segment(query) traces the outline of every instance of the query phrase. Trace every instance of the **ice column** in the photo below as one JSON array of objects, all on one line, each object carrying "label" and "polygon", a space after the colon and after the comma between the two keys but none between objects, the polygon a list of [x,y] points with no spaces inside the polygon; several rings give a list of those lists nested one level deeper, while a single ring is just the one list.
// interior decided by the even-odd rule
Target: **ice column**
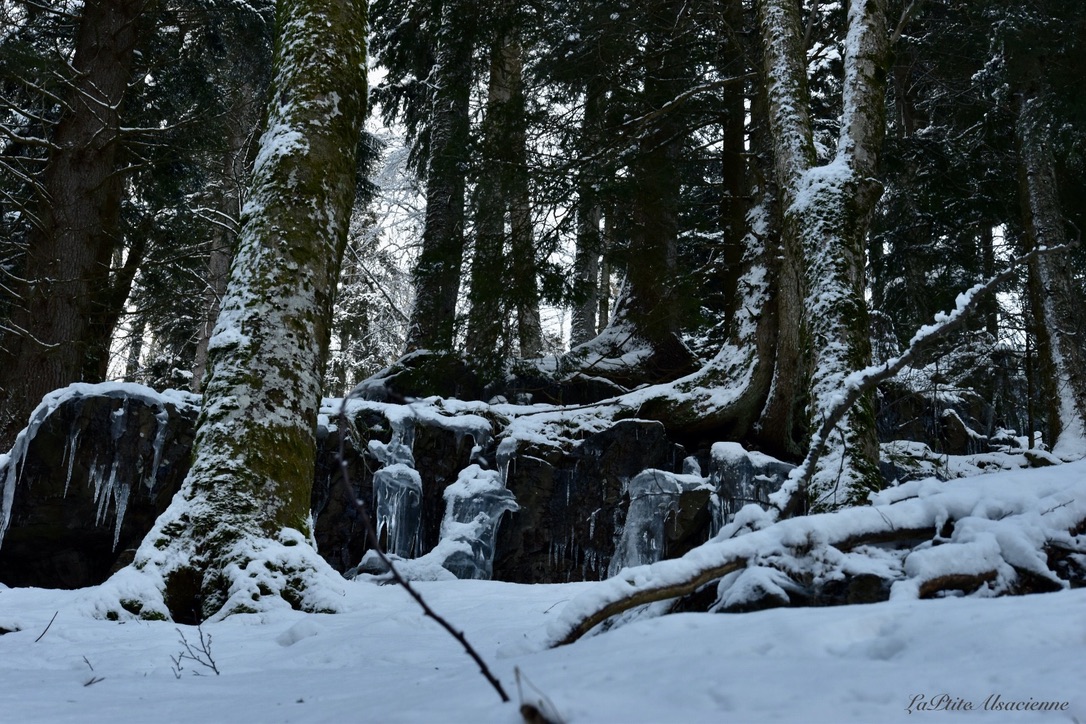
[{"label": "ice column", "polygon": [[422,483],[419,473],[415,470],[412,449],[414,430],[412,420],[405,418],[390,420],[393,432],[391,441],[386,444],[372,439],[369,443],[369,450],[385,466],[374,474],[373,484],[376,501],[376,526],[379,538],[384,534],[386,552],[405,558],[410,558],[419,553],[421,546],[421,517]]},{"label": "ice column", "polygon": [[501,519],[506,512],[520,509],[512,492],[505,487],[501,474],[494,470],[485,470],[475,463],[460,472],[457,481],[444,490],[446,508],[441,527],[441,540],[462,544],[441,564],[460,579],[491,579],[497,532]]},{"label": "ice column", "polygon": [[682,488],[670,473],[652,469],[641,472],[631,480],[628,486],[630,501],[625,524],[608,569],[608,575],[613,576],[624,568],[656,562],[663,556],[665,536],[665,523],[668,515],[678,507],[678,501]]}]

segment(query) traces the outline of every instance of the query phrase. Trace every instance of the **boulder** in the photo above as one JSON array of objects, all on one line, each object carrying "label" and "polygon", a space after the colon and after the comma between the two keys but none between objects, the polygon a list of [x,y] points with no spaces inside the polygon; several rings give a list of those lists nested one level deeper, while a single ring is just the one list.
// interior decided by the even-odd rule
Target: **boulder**
[{"label": "boulder", "polygon": [[51,394],[33,414],[30,426],[19,435],[6,466],[0,468],[4,505],[0,515],[0,581],[7,585],[72,588],[97,584],[129,560],[159,514],[166,508],[187,472],[197,413],[194,396],[182,394],[163,395],[137,385],[74,385]]},{"label": "boulder", "polygon": [[[35,412],[29,427],[21,434],[9,456],[0,457],[0,583],[12,586],[75,588],[98,584],[127,562],[180,487],[188,471],[198,412],[198,396],[172,391],[165,394],[132,384],[75,385],[51,394]],[[370,443],[389,444],[397,427],[410,433],[423,488],[420,534],[422,551],[437,545],[444,509],[443,492],[476,453],[490,443],[491,423],[477,415],[445,416],[421,404],[414,415],[411,407],[373,403],[351,403],[349,418],[353,433],[343,441],[351,494],[374,513],[373,473],[382,466]],[[338,409],[327,409],[318,428],[318,459],[313,491],[314,533],[320,554],[342,573],[356,566],[369,546],[361,517],[340,478]]]}]

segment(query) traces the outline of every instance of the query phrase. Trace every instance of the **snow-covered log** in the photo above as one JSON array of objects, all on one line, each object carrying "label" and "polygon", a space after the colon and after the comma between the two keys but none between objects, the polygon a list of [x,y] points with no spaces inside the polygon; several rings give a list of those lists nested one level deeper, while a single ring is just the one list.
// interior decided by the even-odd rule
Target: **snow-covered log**
[{"label": "snow-covered log", "polygon": [[[566,605],[547,633],[554,646],[575,641],[612,617],[642,605],[690,594],[720,579],[717,604],[741,603],[742,597],[766,592],[766,584],[808,587],[851,576],[870,575],[890,583],[889,598],[933,597],[953,592],[984,596],[1057,590],[1068,587],[1063,568],[1050,567],[1061,551],[1081,558],[1086,549],[1086,462],[1077,462],[1063,475],[1049,478],[1013,472],[945,482],[930,479],[915,481],[875,494],[874,505],[777,521],[756,506],[748,506],[712,541],[680,558],[627,569],[590,589]],[[752,575],[760,581],[742,580]]]}]

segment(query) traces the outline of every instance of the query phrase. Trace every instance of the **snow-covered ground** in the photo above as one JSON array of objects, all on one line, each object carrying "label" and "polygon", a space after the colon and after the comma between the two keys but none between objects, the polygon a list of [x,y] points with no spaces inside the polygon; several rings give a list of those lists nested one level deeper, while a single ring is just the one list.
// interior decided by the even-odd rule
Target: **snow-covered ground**
[{"label": "snow-covered ground", "polygon": [[[165,622],[112,622],[92,617],[105,590],[0,589],[0,638],[0,722],[191,722],[200,724],[260,722],[520,722],[515,669],[520,669],[524,700],[537,705],[544,696],[568,724],[596,722],[881,722],[885,721],[1086,722],[1086,588],[1025,597],[919,600],[905,598],[864,606],[775,610],[750,614],[681,614],[639,621],[552,651],[542,647],[565,605],[577,596],[591,597],[597,584],[523,585],[478,581],[437,581],[416,584],[433,606],[470,637],[515,700],[504,705],[453,639],[423,615],[402,589],[361,581],[342,583],[342,614],[310,615],[283,607],[259,614],[239,615],[203,626],[219,674],[186,659],[178,673],[173,660],[184,650],[181,635],[198,648],[198,630]],[[998,474],[998,478],[1082,476],[1082,464]]]}]

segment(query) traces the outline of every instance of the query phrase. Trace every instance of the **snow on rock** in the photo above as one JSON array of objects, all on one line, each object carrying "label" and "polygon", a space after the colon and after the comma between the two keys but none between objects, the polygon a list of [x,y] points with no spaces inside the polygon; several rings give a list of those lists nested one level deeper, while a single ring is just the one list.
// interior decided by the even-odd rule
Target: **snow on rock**
[{"label": "snow on rock", "polygon": [[[100,525],[112,516],[114,527],[113,548],[117,547],[131,494],[138,484],[153,490],[162,459],[169,417],[167,405],[193,413],[198,404],[198,396],[174,390],[161,393],[145,386],[131,383],[76,383],[47,394],[31,415],[27,427],[19,433],[9,454],[0,456],[0,546],[9,525],[16,488],[23,473],[28,451],[42,427],[61,406],[87,398],[105,398],[121,401],[111,415],[109,427],[110,449],[98,451],[88,473],[88,483],[93,490],[96,505],[95,524]],[[127,429],[129,408],[132,401],[137,401],[153,409],[157,425],[151,443],[152,460],[149,467],[134,470],[121,463],[122,444],[133,432]],[[65,443],[63,456],[67,462],[67,476],[64,483],[64,495],[68,493],[79,446],[81,429],[73,426]]]}]

